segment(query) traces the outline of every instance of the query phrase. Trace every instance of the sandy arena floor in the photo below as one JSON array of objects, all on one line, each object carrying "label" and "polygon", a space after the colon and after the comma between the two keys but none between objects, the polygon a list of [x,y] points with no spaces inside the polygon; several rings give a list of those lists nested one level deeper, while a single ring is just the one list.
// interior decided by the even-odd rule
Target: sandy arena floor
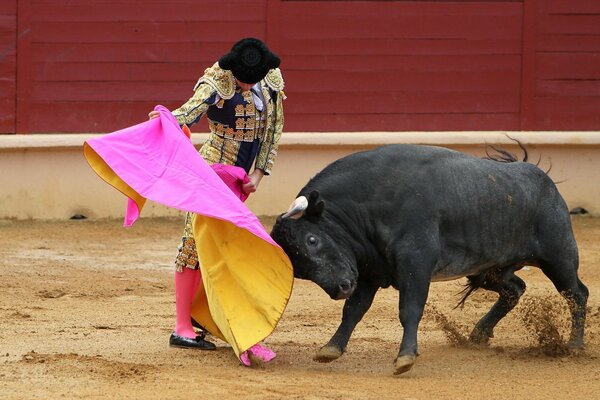
[{"label": "sandy arena floor", "polygon": [[167,340],[174,323],[173,261],[182,228],[182,219],[141,219],[133,229],[125,230],[117,220],[100,221],[78,220],[63,222],[0,221],[0,399],[42,398],[187,399],[448,399],[600,399],[600,220],[579,215],[573,219],[581,255],[580,277],[590,290],[585,353],[575,355],[566,353],[557,338],[566,337],[568,322],[566,304],[537,268],[519,272],[529,287],[517,308],[499,324],[489,347],[476,349],[464,344],[464,337],[495,300],[495,294],[475,293],[462,310],[453,308],[459,299],[460,281],[433,284],[420,331],[420,356],[413,370],[399,377],[392,376],[392,363],[397,352],[402,331],[397,316],[397,292],[392,289],[380,290],[370,311],[356,329],[345,355],[331,364],[313,362],[313,353],[330,338],[340,321],[342,302],[334,302],[319,288],[310,282],[296,281],[290,303],[276,331],[265,342],[279,353],[270,364],[254,369],[242,367],[226,344],[217,340],[218,351],[208,352],[168,348]]}]

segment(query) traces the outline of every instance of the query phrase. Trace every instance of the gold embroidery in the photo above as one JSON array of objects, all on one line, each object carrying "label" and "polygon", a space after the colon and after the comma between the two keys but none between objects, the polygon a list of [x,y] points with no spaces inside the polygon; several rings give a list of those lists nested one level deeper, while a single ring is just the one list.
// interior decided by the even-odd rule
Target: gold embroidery
[{"label": "gold embroidery", "polygon": [[242,142],[217,136],[216,134],[211,134],[208,139],[201,148],[200,153],[204,160],[211,164],[216,163],[220,163],[228,165],[235,165],[239,151]]},{"label": "gold embroidery", "polygon": [[241,93],[246,103],[252,103],[253,101],[253,99],[252,92],[249,90],[241,92]]},{"label": "gold embroidery", "polygon": [[277,91],[282,91],[284,88],[284,82],[280,68],[276,68],[269,71],[264,79],[267,84],[272,90]]},{"label": "gold embroidery", "polygon": [[244,129],[246,124],[244,118],[237,118],[236,121],[236,129]]},{"label": "gold embroidery", "polygon": [[[200,152],[205,161],[206,161],[210,164],[216,163],[220,163],[228,165],[235,165],[239,153],[240,147],[242,142],[230,139],[223,138],[212,134],[201,148]],[[268,163],[272,165],[272,162]]]},{"label": "gold embroidery", "polygon": [[268,175],[269,175],[273,166],[275,157],[276,159],[279,140],[282,133],[284,123],[283,106],[280,92],[273,101],[269,100],[268,104],[270,109],[268,113],[267,126],[264,130],[263,138],[261,140],[261,146],[256,159],[255,168],[263,170]]},{"label": "gold embroidery", "polygon": [[239,104],[235,106],[235,115],[236,117],[241,116],[254,116],[256,111],[255,107],[253,103],[249,103],[244,106],[243,104]]},{"label": "gold embroidery", "polygon": [[194,91],[201,83],[205,83],[212,87],[219,95],[223,99],[231,99],[235,93],[235,79],[230,70],[224,70],[219,67],[217,61],[213,66],[206,69],[203,76],[199,79],[194,88]]},{"label": "gold embroidery", "polygon": [[199,264],[198,259],[197,251],[194,238],[193,239],[192,225],[195,214],[187,212],[186,215],[184,231],[182,239],[182,243],[179,247],[179,251],[175,261],[175,267],[177,272],[182,272],[184,268],[197,269]]},{"label": "gold embroidery", "polygon": [[236,120],[236,129],[227,126],[211,120],[209,120],[209,127],[212,133],[221,138],[230,139],[237,141],[249,142],[254,141],[257,137],[256,133],[254,130],[254,119],[246,119],[240,118]]},{"label": "gold embroidery", "polygon": [[243,104],[237,104],[235,108],[235,116],[244,116],[245,114],[245,108]]},{"label": "gold embroidery", "polygon": [[203,85],[200,87],[196,87],[193,96],[185,103],[177,109],[172,111],[172,113],[180,125],[186,124],[191,125],[207,111],[209,106],[205,101],[214,93],[214,89],[207,85]]}]

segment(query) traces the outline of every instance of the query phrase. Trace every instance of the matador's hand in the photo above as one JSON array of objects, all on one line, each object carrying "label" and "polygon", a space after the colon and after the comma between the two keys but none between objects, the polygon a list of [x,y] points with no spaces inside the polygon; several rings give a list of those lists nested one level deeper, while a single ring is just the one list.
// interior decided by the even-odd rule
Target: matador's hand
[{"label": "matador's hand", "polygon": [[263,171],[259,169],[255,169],[252,173],[248,175],[250,181],[244,184],[243,183],[242,190],[246,193],[252,193],[256,191],[264,175],[264,171]]}]

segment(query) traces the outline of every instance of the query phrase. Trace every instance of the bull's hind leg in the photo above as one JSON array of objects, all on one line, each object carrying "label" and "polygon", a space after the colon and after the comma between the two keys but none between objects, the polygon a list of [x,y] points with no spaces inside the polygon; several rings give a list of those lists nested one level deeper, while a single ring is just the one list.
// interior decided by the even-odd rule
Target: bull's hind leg
[{"label": "bull's hind leg", "polygon": [[526,288],[525,282],[514,274],[514,269],[513,267],[496,271],[469,278],[469,284],[472,289],[482,288],[499,293],[499,297],[488,313],[481,318],[472,331],[469,338],[471,342],[478,344],[486,344],[493,335],[493,331],[498,322],[503,318],[515,307]]},{"label": "bull's hind leg", "polygon": [[540,267],[544,273],[552,282],[557,290],[567,301],[572,320],[570,336],[568,344],[570,348],[577,349],[582,349],[584,346],[584,328],[586,316],[586,308],[589,292],[587,288],[577,276],[577,268],[570,262],[563,263],[557,262],[541,262]]},{"label": "bull's hind leg", "polygon": [[544,203],[540,205],[545,212],[541,214],[536,227],[540,249],[538,264],[542,271],[552,282],[560,294],[567,300],[572,319],[572,323],[569,344],[571,348],[581,349],[584,345],[584,329],[586,314],[586,308],[589,292],[587,288],[580,280],[577,273],[579,262],[578,250],[567,208],[558,192],[550,192],[543,197]]},{"label": "bull's hind leg", "polygon": [[363,279],[359,279],[355,291],[350,298],[347,299],[344,305],[343,312],[342,321],[336,332],[326,345],[321,348],[314,357],[314,361],[325,362],[330,362],[340,357],[345,350],[350,337],[354,329],[371,305],[378,288],[370,282]]}]

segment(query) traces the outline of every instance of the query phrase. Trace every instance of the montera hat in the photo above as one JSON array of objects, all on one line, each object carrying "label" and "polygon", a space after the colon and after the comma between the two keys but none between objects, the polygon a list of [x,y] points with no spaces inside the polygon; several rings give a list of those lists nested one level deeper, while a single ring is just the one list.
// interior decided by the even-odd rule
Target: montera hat
[{"label": "montera hat", "polygon": [[220,68],[231,71],[236,79],[243,83],[251,84],[259,82],[266,76],[270,69],[277,68],[280,64],[280,60],[278,56],[270,51],[264,42],[255,38],[244,38],[233,45],[231,51],[220,58],[218,62]]}]

